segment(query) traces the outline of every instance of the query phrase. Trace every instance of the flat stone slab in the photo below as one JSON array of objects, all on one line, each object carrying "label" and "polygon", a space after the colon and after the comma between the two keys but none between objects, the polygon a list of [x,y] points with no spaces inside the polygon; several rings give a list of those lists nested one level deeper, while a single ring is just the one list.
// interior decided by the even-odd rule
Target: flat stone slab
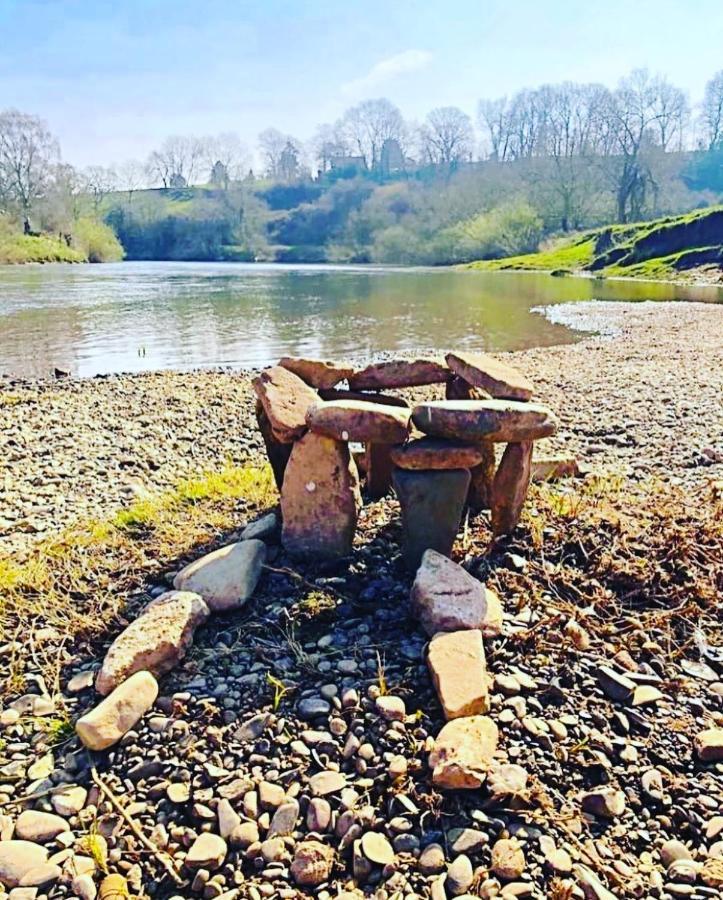
[{"label": "flat stone slab", "polygon": [[502,610],[498,596],[459,565],[434,549],[427,549],[423,556],[415,578],[411,594],[412,606],[423,628],[430,636],[442,632],[451,632],[476,628],[485,636],[493,636],[500,633],[502,624]]},{"label": "flat stone slab", "polygon": [[498,741],[498,730],[493,720],[486,716],[477,715],[454,719],[445,725],[436,738],[434,748],[430,754],[428,762],[432,775],[434,785],[446,789],[477,789],[482,785],[492,764]]},{"label": "flat stone slab", "polygon": [[361,401],[345,401],[320,402],[309,409],[306,416],[307,425],[312,432],[330,437],[338,441],[370,443],[396,443],[405,440],[408,436],[410,412],[402,408]]},{"label": "flat stone slab", "polygon": [[557,427],[557,420],[551,411],[543,405],[504,400],[472,401],[455,401],[446,400],[421,403],[414,407],[411,421],[424,433],[432,436],[469,441],[515,442],[532,441],[555,434]]},{"label": "flat stone slab", "polygon": [[176,590],[193,592],[201,596],[211,611],[218,612],[240,608],[250,599],[260,578],[266,555],[266,546],[261,540],[248,539],[220,548],[191,563],[180,571],[173,580]]},{"label": "flat stone slab", "polygon": [[403,360],[393,360],[372,364],[361,370],[354,373],[349,379],[349,385],[352,390],[360,390],[411,387],[446,382],[450,377],[450,370],[441,357],[419,357],[415,359]]},{"label": "flat stone slab", "polygon": [[115,640],[107,652],[95,683],[96,690],[103,695],[108,694],[131,675],[138,671],[148,670],[158,677],[171,670],[185,655],[192,642],[196,628],[207,619],[210,613],[208,607],[199,594],[181,591],[171,591],[162,595],[150,603],[139,617],[129,625]]},{"label": "flat stone slab", "polygon": [[354,369],[352,365],[317,359],[285,356],[280,359],[278,365],[289,370],[300,378],[307,384],[314,388],[319,389],[323,388],[327,389],[332,388],[341,381],[350,377],[353,373]]},{"label": "flat stone slab", "polygon": [[488,685],[482,636],[480,630],[464,630],[438,633],[432,638],[428,648],[427,663],[440,702],[447,720],[487,712],[489,708]]},{"label": "flat stone slab", "polygon": [[335,558],[347,555],[351,550],[361,500],[356,467],[350,455],[348,444],[313,432],[308,432],[294,445],[287,467],[281,494],[282,528],[281,540],[285,549],[293,555],[315,558]]},{"label": "flat stone slab", "polygon": [[494,398],[519,400],[525,401],[530,399],[533,393],[533,385],[525,376],[512,366],[483,353],[454,352],[446,355],[446,362],[450,369],[470,385],[484,389]]},{"label": "flat stone slab", "polygon": [[414,470],[426,470],[472,468],[482,463],[484,458],[484,453],[479,445],[469,444],[457,441],[450,441],[440,438],[424,437],[393,448],[391,452],[392,461],[400,468]]},{"label": "flat stone slab", "polygon": [[311,405],[318,402],[318,394],[298,376],[281,366],[275,366],[264,371],[252,381],[252,385],[268,419],[275,438],[283,443],[289,443],[300,437],[306,430],[306,413]]},{"label": "flat stone slab", "polygon": [[327,401],[348,400],[375,403],[403,408],[409,408],[410,404],[406,399],[388,394],[369,392],[346,390],[333,388],[329,389],[320,389],[318,393],[321,399]]}]

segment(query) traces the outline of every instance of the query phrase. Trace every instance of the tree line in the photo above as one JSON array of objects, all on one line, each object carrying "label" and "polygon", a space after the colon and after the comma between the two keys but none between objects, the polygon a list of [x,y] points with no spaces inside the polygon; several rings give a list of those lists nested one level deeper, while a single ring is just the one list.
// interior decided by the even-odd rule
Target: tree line
[{"label": "tree line", "polygon": [[[454,105],[431,110],[422,122],[409,121],[388,98],[366,100],[351,107],[334,123],[320,124],[308,142],[270,127],[257,136],[257,162],[238,134],[170,136],[143,161],[128,161],[114,167],[93,166],[78,170],[61,161],[57,142],[39,118],[12,110],[0,113],[0,213],[17,216],[28,230],[37,217],[40,227],[63,232],[82,210],[108,217],[111,198],[117,225],[119,203],[125,206],[125,220],[138,222],[172,214],[157,205],[141,214],[132,204],[138,191],[153,187],[176,192],[203,185],[209,189],[191,219],[225,219],[217,239],[237,243],[239,228],[255,254],[264,244],[323,245],[325,257],[393,258],[408,236],[425,245],[446,229],[448,245],[511,223],[517,213],[527,243],[544,234],[613,221],[625,222],[717,201],[723,189],[723,69],[708,81],[701,101],[693,106],[684,92],[665,77],[637,69],[622,79],[616,87],[568,82],[522,90],[511,96],[480,100],[475,119]],[[487,250],[504,253],[510,241],[504,241]],[[459,197],[466,190],[471,203]]]}]

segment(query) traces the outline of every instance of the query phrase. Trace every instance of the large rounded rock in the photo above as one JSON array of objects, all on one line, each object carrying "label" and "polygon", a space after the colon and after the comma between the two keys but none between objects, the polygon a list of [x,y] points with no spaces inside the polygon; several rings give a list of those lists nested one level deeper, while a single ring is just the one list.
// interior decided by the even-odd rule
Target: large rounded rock
[{"label": "large rounded rock", "polygon": [[479,629],[485,637],[499,634],[502,622],[502,611],[498,596],[456,563],[431,548],[424,553],[411,592],[412,605],[425,631],[431,636],[439,632],[455,631],[467,629]]},{"label": "large rounded rock", "polygon": [[349,380],[349,385],[352,390],[362,390],[420,386],[430,384],[446,382],[450,377],[450,371],[442,359],[437,357],[419,357],[415,359],[403,360],[393,360],[372,364],[352,375]]},{"label": "large rounded rock", "polygon": [[400,468],[414,470],[469,469],[483,463],[484,455],[480,445],[471,444],[455,441],[448,441],[440,438],[424,437],[393,448],[391,452],[392,461]]},{"label": "large rounded rock", "polygon": [[341,441],[387,443],[396,443],[407,439],[410,414],[408,410],[398,407],[360,401],[342,401],[323,402],[311,407],[307,412],[306,421],[311,431]]},{"label": "large rounded rock", "polygon": [[279,360],[279,366],[287,369],[296,375],[313,388],[322,389],[329,389],[334,387],[337,383],[350,377],[353,372],[352,364],[339,364],[334,362],[316,359],[292,357],[285,356]]},{"label": "large rounded rock", "polygon": [[130,729],[134,727],[146,711],[151,708],[158,694],[158,684],[151,673],[143,671],[136,673],[120,685],[96,707],[80,718],[76,724],[76,732],[85,746],[92,750],[103,750],[117,743]]},{"label": "large rounded rock", "polygon": [[284,443],[289,443],[303,435],[306,430],[306,414],[310,405],[318,402],[318,394],[300,378],[284,367],[276,366],[264,371],[252,381],[252,385],[268,419],[276,439]]},{"label": "large rounded rock", "polygon": [[201,596],[211,611],[225,611],[242,607],[252,595],[259,580],[266,555],[266,547],[263,541],[252,539],[238,542],[219,549],[193,562],[180,571],[174,579],[174,587],[180,591],[193,592]]},{"label": "large rounded rock", "polygon": [[24,840],[9,840],[0,842],[0,885],[11,889],[18,886],[25,875],[45,863],[48,857],[47,849],[35,843]]},{"label": "large rounded rock", "polygon": [[57,815],[34,810],[26,810],[18,817],[15,828],[15,835],[18,839],[43,844],[52,840],[61,833],[69,830],[69,826],[65,819]]},{"label": "large rounded rock", "polygon": [[307,840],[297,846],[291,868],[291,874],[294,881],[301,886],[315,887],[327,881],[330,877],[334,861],[334,852],[332,848],[316,840]]},{"label": "large rounded rock", "polygon": [[533,391],[533,384],[515,368],[486,354],[480,353],[456,352],[447,354],[446,361],[451,370],[470,385],[487,391],[492,397],[525,401],[531,398]]},{"label": "large rounded rock", "polygon": [[348,445],[325,436],[310,432],[295,443],[286,471],[281,498],[281,507],[283,520],[282,543],[287,552],[298,556],[318,558],[334,558],[347,555],[351,550],[361,500],[356,467],[351,458]]},{"label": "large rounded rock", "polygon": [[96,679],[95,686],[99,693],[106,695],[135,672],[145,670],[159,676],[171,670],[185,655],[192,642],[196,628],[209,617],[209,608],[199,594],[185,591],[171,591],[162,595],[150,603],[141,615],[118,636],[109,649]]},{"label": "large rounded rock", "polygon": [[414,425],[427,435],[473,442],[483,440],[497,442],[513,442],[532,441],[555,434],[557,427],[557,420],[549,409],[543,405],[504,400],[472,401],[457,401],[446,400],[421,403],[414,407],[411,417]]},{"label": "large rounded rock", "polygon": [[437,737],[428,761],[435,786],[448,789],[477,789],[482,785],[492,764],[498,741],[498,728],[489,717],[476,715],[452,720],[444,726]]}]

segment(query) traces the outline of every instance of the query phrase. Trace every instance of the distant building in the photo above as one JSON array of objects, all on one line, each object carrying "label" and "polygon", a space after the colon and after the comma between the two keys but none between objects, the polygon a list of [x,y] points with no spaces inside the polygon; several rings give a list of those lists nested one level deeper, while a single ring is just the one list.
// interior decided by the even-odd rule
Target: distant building
[{"label": "distant building", "polygon": [[398,172],[403,171],[405,167],[405,158],[400,145],[396,139],[386,139],[383,144],[380,152],[379,169],[382,175],[386,176]]},{"label": "distant building", "polygon": [[169,181],[169,187],[176,189],[182,189],[187,187],[187,180],[182,174],[178,173],[174,173],[171,177]]}]

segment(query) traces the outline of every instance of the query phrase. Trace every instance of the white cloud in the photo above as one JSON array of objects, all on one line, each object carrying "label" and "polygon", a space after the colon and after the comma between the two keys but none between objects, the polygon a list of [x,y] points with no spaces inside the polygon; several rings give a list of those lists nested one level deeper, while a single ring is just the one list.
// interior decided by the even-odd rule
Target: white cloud
[{"label": "white cloud", "polygon": [[394,55],[375,64],[370,69],[364,76],[342,84],[341,89],[342,93],[348,96],[363,96],[375,91],[383,85],[401,75],[420,70],[428,66],[434,56],[429,51],[410,49]]}]

